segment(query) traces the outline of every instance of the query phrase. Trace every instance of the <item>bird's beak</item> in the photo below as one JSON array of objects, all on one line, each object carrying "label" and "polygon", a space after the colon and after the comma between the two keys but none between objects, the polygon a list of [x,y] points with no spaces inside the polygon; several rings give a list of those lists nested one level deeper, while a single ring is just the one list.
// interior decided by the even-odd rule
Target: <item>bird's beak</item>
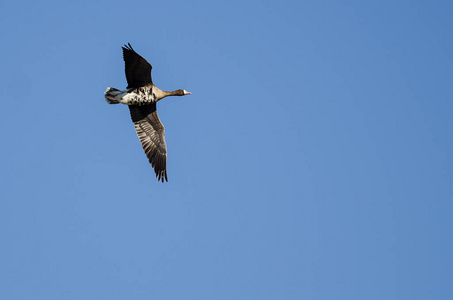
[{"label": "bird's beak", "polygon": [[191,94],[191,93],[185,90],[184,91],[184,95],[186,95]]}]

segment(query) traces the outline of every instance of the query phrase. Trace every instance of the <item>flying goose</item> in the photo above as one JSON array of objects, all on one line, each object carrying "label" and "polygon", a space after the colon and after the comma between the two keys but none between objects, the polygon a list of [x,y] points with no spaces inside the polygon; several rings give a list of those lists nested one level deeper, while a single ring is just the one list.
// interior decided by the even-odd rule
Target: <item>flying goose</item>
[{"label": "flying goose", "polygon": [[136,52],[129,43],[122,47],[125,66],[125,72],[128,85],[126,90],[118,90],[109,86],[105,92],[105,99],[110,104],[116,104],[120,103],[128,105],[133,123],[137,134],[146,155],[155,172],[157,179],[162,182],[168,181],[166,168],[167,152],[164,127],[157,114],[156,107],[157,102],[167,96],[180,96],[192,94],[182,89],[170,92],[164,91],[158,88],[153,84],[151,76],[152,65]]}]

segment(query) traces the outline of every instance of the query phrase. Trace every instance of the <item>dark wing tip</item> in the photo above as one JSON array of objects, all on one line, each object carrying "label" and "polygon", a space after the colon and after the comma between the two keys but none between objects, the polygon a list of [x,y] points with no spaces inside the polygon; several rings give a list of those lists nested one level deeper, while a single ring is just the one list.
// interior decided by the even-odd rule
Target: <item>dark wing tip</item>
[{"label": "dark wing tip", "polygon": [[126,46],[126,43],[122,48],[122,49],[135,52],[135,51],[130,44],[129,42]]},{"label": "dark wing tip", "polygon": [[163,183],[164,183],[164,178],[167,183],[168,181],[167,174],[166,170],[161,170],[163,171],[155,171],[156,175],[156,178]]}]

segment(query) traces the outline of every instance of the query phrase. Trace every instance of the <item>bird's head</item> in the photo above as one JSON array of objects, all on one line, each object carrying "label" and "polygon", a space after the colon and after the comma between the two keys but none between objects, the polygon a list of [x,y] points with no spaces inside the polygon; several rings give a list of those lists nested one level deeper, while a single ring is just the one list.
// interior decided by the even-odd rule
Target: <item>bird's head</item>
[{"label": "bird's head", "polygon": [[187,95],[191,94],[191,93],[183,89],[181,89],[178,91],[182,94],[180,95]]},{"label": "bird's head", "polygon": [[164,97],[165,97],[170,96],[182,96],[191,94],[191,93],[183,89],[178,89],[180,90],[176,90],[171,92],[163,92],[163,97],[162,97],[160,98],[159,99],[159,100],[163,98]]}]

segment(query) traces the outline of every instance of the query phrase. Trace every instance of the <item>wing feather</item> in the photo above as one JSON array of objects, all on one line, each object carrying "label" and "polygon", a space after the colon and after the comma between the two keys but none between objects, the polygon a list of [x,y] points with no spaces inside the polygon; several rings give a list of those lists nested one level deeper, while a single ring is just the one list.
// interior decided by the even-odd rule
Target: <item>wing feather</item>
[{"label": "wing feather", "polygon": [[129,105],[132,120],[134,124],[137,135],[141,143],[145,153],[150,163],[154,169],[158,181],[168,181],[166,168],[167,152],[165,137],[165,129],[157,114],[155,102],[150,104],[141,106],[133,105]]},{"label": "wing feather", "polygon": [[144,86],[148,84],[152,83],[151,73],[152,65],[145,59],[137,53],[135,51],[130,44],[122,46],[123,52],[123,59],[125,63],[125,72],[128,85],[127,88],[136,88]]}]

